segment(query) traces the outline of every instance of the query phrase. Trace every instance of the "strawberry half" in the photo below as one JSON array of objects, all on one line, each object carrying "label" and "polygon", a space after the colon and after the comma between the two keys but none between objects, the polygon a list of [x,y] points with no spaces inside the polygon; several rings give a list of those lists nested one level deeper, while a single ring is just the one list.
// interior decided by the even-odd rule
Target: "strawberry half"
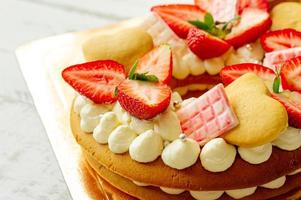
[{"label": "strawberry half", "polygon": [[207,12],[210,12],[211,10],[212,4],[212,0],[194,0],[195,5],[196,5],[203,10]]},{"label": "strawberry half", "polygon": [[147,72],[149,74],[154,75],[160,80],[158,81],[166,84],[169,84],[171,80],[172,74],[172,54],[171,49],[169,45],[164,44],[155,48],[140,59],[136,70],[137,73],[145,73]]},{"label": "strawberry half", "polygon": [[271,19],[268,12],[258,9],[250,8],[246,8],[241,15],[241,18],[239,24],[233,27],[230,33],[226,36],[225,40],[236,48],[255,41],[264,33],[269,29],[272,23]]},{"label": "strawberry half", "polygon": [[222,82],[226,85],[230,84],[232,82],[244,74],[251,72],[255,73],[257,75],[265,81],[273,81],[275,77],[275,75],[274,71],[268,68],[258,64],[248,63],[244,63],[235,65],[229,66],[227,66],[222,69],[220,73],[221,79],[222,77]]},{"label": "strawberry half", "polygon": [[270,52],[280,50],[288,49],[290,48],[301,47],[301,32],[297,31],[293,29],[284,29],[280,30],[272,31],[266,33],[261,37],[260,41],[262,46],[265,51],[266,52]]},{"label": "strawberry half", "polygon": [[201,9],[205,10],[209,13],[212,14],[215,20],[221,22],[226,22],[231,20],[236,16],[237,12],[236,13],[237,4],[236,0],[195,0],[195,4],[199,6]]},{"label": "strawberry half", "polygon": [[277,100],[281,103],[283,104],[287,111],[289,120],[289,125],[300,129],[301,127],[301,94],[297,92],[284,91],[283,93],[278,94],[272,93],[272,97]]},{"label": "strawberry half", "polygon": [[[256,8],[265,11],[269,11],[269,4],[268,0],[232,0],[233,3],[236,4],[236,14],[240,14],[247,8]],[[195,4],[196,5],[200,7],[202,9],[208,12],[215,13],[214,11],[224,13],[225,11],[225,5],[227,10],[228,7],[230,2],[228,3],[223,0],[194,0]],[[223,5],[224,2],[224,7],[220,6],[221,7],[217,7],[217,5]]]},{"label": "strawberry half", "polygon": [[203,20],[205,13],[205,12],[198,7],[194,5],[182,4],[170,4],[168,5],[161,5],[152,7],[151,10],[152,11],[158,14],[168,25],[179,37],[184,39],[186,38],[190,28],[194,26],[187,21]]},{"label": "strawberry half", "polygon": [[114,93],[117,86],[126,78],[124,66],[114,61],[108,60],[102,61],[97,61],[74,65],[67,68],[63,70],[62,75],[63,79],[77,91],[91,100],[95,103],[99,104],[114,103],[117,99]]},{"label": "strawberry half", "polygon": [[247,8],[255,8],[268,12],[269,10],[269,4],[268,0],[238,0],[237,8],[238,14],[240,14]]},{"label": "strawberry half", "polygon": [[132,80],[124,80],[118,87],[118,100],[121,106],[128,112],[132,115],[140,119],[150,119],[154,117],[158,114],[164,111],[168,106],[170,102],[171,94],[171,89],[167,85],[160,83],[153,83],[144,81]]},{"label": "strawberry half", "polygon": [[229,50],[230,46],[231,47],[228,43],[217,37],[213,36],[206,32],[200,29],[196,28],[191,28],[187,37],[187,42],[189,47],[191,51],[197,55],[200,59],[207,59],[215,57],[220,56]]},{"label": "strawberry half", "polygon": [[293,58],[289,60],[284,63],[281,69],[281,73],[280,73],[282,81],[282,87],[289,90],[301,92],[301,56],[295,58]]}]

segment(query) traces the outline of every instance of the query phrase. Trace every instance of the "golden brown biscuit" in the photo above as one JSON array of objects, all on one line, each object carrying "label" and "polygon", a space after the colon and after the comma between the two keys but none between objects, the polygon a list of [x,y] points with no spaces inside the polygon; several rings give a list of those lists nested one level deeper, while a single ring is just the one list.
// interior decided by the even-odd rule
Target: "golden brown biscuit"
[{"label": "golden brown biscuit", "polygon": [[277,148],[273,148],[273,153],[268,161],[261,164],[255,165],[250,164],[237,157],[234,163],[226,172],[214,173],[206,171],[201,165],[199,161],[193,166],[183,170],[179,170],[173,169],[164,164],[160,158],[150,163],[145,164],[137,162],[131,159],[128,153],[122,154],[114,154],[109,150],[107,145],[101,145],[96,142],[91,134],[84,133],[80,128],[79,123],[79,117],[72,109],[71,114],[71,126],[74,136],[79,144],[102,165],[114,172],[129,179],[156,185],[173,188],[186,188],[192,190],[199,190],[201,187],[204,190],[219,190],[241,188],[251,187],[256,185],[260,185],[275,179],[281,176],[289,173],[301,167],[301,148],[290,152],[281,150]]},{"label": "golden brown biscuit", "polygon": [[[270,199],[271,200],[300,200],[301,196],[301,188],[300,188],[293,190],[287,193]],[[111,195],[113,197],[112,200],[121,200],[122,198],[118,196],[121,193],[123,193],[125,196],[126,194],[116,188],[115,188],[107,182],[102,179],[103,178],[98,177],[98,180],[101,180],[104,184],[103,183],[105,191]],[[132,198],[136,200],[136,198],[132,197]],[[116,193],[114,192],[117,191]],[[153,198],[152,200],[154,200]]]},{"label": "golden brown biscuit", "polygon": [[136,60],[140,58],[149,51],[153,48],[153,43],[152,38],[147,32],[142,29],[136,28],[127,28],[129,29],[124,29],[117,32],[113,32],[110,34],[106,33],[102,33],[96,34],[87,40],[83,45],[83,51],[86,61],[105,60],[113,60],[118,62],[124,65],[128,71],[135,62]]},{"label": "golden brown biscuit", "polygon": [[[109,183],[114,187],[130,195],[142,200],[153,200],[157,199],[164,200],[191,200],[195,199],[191,197],[187,191],[179,195],[170,195],[163,192],[157,188],[149,186],[147,187],[141,187],[136,185],[129,180],[111,172],[97,162],[97,161],[87,154],[85,154],[86,160],[102,179],[106,180]],[[250,200],[269,199],[285,194],[292,190],[299,187],[301,183],[301,173],[293,176],[287,176],[287,179],[285,185],[278,189],[267,189],[258,187],[254,194],[247,197],[240,199],[243,200]],[[220,200],[232,200],[234,199],[224,193]]]},{"label": "golden brown biscuit", "polygon": [[151,187],[140,187],[136,185],[131,181],[121,176],[117,175],[106,169],[106,168],[99,164],[91,157],[87,155],[85,155],[86,159],[90,165],[97,173],[100,176],[105,180],[111,184],[111,185],[128,194],[134,196],[139,199],[150,199],[171,200],[190,200],[194,199],[186,192],[182,194],[178,195],[170,195],[161,191],[159,188]]},{"label": "golden brown biscuit", "polygon": [[299,31],[301,31],[301,14],[300,16],[301,10],[301,5],[300,1],[298,2],[284,2],[277,5],[272,9],[271,14],[272,19],[273,23],[271,29],[274,30],[282,29],[287,28],[293,28]]},{"label": "golden brown biscuit", "polygon": [[271,97],[268,89],[265,85],[262,79],[253,73],[247,73],[236,80],[226,87],[226,93],[229,99],[231,105],[239,120],[239,125],[235,128],[231,130],[223,136],[228,143],[243,147],[255,147],[269,143],[276,139],[288,126],[288,116],[285,107],[278,101]]}]

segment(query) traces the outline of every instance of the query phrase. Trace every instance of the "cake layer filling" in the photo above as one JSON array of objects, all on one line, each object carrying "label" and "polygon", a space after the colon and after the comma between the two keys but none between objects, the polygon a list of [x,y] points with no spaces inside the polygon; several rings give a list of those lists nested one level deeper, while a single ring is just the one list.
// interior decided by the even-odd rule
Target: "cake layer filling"
[{"label": "cake layer filling", "polygon": [[[289,175],[283,176],[276,179],[260,186],[257,186],[249,188],[244,188],[231,190],[221,191],[188,191],[184,189],[169,188],[163,187],[153,186],[148,184],[135,181],[132,181],[135,185],[142,189],[142,188],[149,189],[152,191],[156,190],[156,193],[158,189],[167,194],[173,195],[171,197],[181,196],[183,198],[182,194],[189,192],[192,198],[199,200],[214,200],[219,198],[223,199],[228,196],[234,199],[238,199],[250,197],[250,199],[257,197],[261,195],[273,197],[267,193],[279,189],[283,191],[285,187],[288,187],[288,185],[292,185],[292,182],[296,182],[300,175]],[[127,185],[131,185],[131,181],[113,173],[102,167],[96,166],[98,165],[92,157],[86,155],[88,161],[93,168],[97,168],[100,170],[97,170],[100,176],[109,182],[110,182],[110,176],[116,176],[115,181],[117,177],[118,177],[128,182]],[[300,170],[295,170],[297,171],[290,173],[292,174],[297,172]],[[111,183],[114,185],[117,187],[116,183]],[[280,196],[283,193],[279,193]]]},{"label": "cake layer filling", "polygon": [[[185,188],[189,185],[189,189],[196,190],[202,188],[205,190],[217,190],[232,189],[242,187],[250,187],[256,185],[266,184],[265,183],[280,176],[286,175],[296,169],[301,167],[300,162],[300,150],[289,152],[284,151],[277,148],[273,148],[273,153],[269,160],[261,164],[257,165],[249,164],[237,156],[233,165],[229,169],[224,172],[216,173],[211,173],[206,170],[198,163],[184,170],[175,170],[165,165],[161,159],[156,159],[155,161],[148,164],[141,164],[132,160],[129,153],[121,154],[115,154],[110,151],[107,145],[100,145],[96,143],[92,135],[82,132],[80,126],[80,118],[72,111],[71,118],[71,123],[74,135],[78,142],[80,144],[100,162],[101,164],[117,173],[130,179],[149,183],[153,185],[161,185],[165,187],[176,188]],[[180,182],[168,175],[176,173],[178,177],[182,177]],[[128,166],[139,171],[136,173],[127,170],[122,166]],[[152,177],[161,177],[166,181],[164,182],[160,181],[160,179],[155,179]],[[147,171],[149,173],[144,173],[143,171]],[[195,148],[193,144],[191,148]],[[257,176],[252,175],[257,174]]]},{"label": "cake layer filling", "polygon": [[[209,200],[213,200],[217,199],[223,195],[225,193],[229,196],[235,199],[239,199],[244,197],[249,196],[255,193],[258,187],[269,189],[277,189],[285,185],[286,181],[286,176],[282,176],[278,178],[262,185],[248,188],[235,189],[231,190],[221,191],[189,191],[189,192],[195,199],[200,200],[205,199]],[[182,189],[171,188],[161,187],[157,187],[159,188],[164,192],[168,194],[175,195],[176,195],[180,194],[188,190]],[[152,185],[135,181],[132,182],[138,186],[143,187],[152,186]],[[292,172],[287,175],[288,176],[297,175],[295,174],[301,173],[301,169],[299,169]],[[154,186],[152,187],[156,187],[158,186]]]},{"label": "cake layer filling", "polygon": [[183,169],[192,166],[199,160],[204,168],[211,172],[220,172],[228,170],[234,163],[238,154],[245,161],[251,164],[260,164],[266,162],[272,156],[273,146],[288,151],[293,151],[301,147],[301,129],[298,129],[290,127],[271,143],[251,148],[241,147],[236,148],[234,145],[229,144],[222,138],[216,138],[209,141],[201,148],[197,142],[189,138],[182,140],[179,137],[182,132],[180,122],[175,111],[180,107],[189,104],[194,98],[187,99],[183,101],[178,93],[173,92],[171,102],[167,110],[151,120],[141,120],[129,115],[117,102],[113,105],[98,105],[94,104],[82,96],[77,97],[74,104],[74,109],[81,117],[80,125],[82,130],[86,132],[93,132],[93,136],[96,142],[103,144],[108,144],[109,149],[114,153],[119,154],[128,152],[132,159],[138,162],[145,163],[152,162],[161,156],[164,163],[170,167],[177,169]]},{"label": "cake layer filling", "polygon": [[[210,89],[216,85],[221,82],[219,74],[214,76],[206,73],[201,75],[196,76],[190,75],[186,78],[183,80],[178,80],[174,78],[172,80],[170,86],[173,90],[175,92],[179,93],[182,97],[191,91],[202,91],[202,92],[206,91]],[[199,96],[201,95],[197,95],[195,96]]]}]

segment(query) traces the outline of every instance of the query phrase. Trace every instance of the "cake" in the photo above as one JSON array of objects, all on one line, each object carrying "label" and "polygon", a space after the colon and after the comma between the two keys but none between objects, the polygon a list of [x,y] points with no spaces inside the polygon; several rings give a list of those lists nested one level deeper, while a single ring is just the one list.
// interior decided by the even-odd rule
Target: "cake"
[{"label": "cake", "polygon": [[82,148],[87,167],[100,191],[104,189],[110,199],[175,200],[193,199],[206,200],[248,199],[252,200],[271,199],[299,199],[301,195],[301,55],[301,35],[298,24],[293,22],[286,23],[278,22],[280,14],[287,15],[287,9],[294,11],[301,8],[301,3],[280,3],[269,12],[269,3],[264,0],[214,1],[196,0],[194,5],[175,4],[154,6],[146,17],[134,27],[109,35],[95,35],[83,44],[83,52],[88,62],[65,68],[62,73],[64,80],[77,91],[70,113],[71,127],[74,137]]}]

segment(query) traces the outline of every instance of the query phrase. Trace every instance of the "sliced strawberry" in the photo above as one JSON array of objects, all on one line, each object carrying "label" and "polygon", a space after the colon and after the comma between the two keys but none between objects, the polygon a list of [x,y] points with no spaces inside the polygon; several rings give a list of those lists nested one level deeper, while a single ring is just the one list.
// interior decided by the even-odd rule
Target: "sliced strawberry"
[{"label": "sliced strawberry", "polygon": [[285,89],[287,89],[293,91],[297,91],[301,93],[301,56],[295,58],[293,58],[285,62],[282,67],[281,70],[282,87]]},{"label": "sliced strawberry", "polygon": [[116,88],[125,78],[125,71],[124,66],[114,61],[108,60],[103,61],[99,61],[89,62],[81,64],[71,66],[63,70],[62,75],[63,79],[77,91],[91,100],[95,103],[101,104],[104,103],[114,103],[117,99],[114,93]]},{"label": "sliced strawberry", "polygon": [[136,73],[144,73],[148,72],[148,74],[153,75],[154,75],[158,78],[160,82],[167,84],[169,84],[171,80],[172,74],[172,54],[171,49],[169,45],[164,44],[155,48],[140,59],[136,71]]},{"label": "sliced strawberry", "polygon": [[251,8],[246,8],[242,13],[240,22],[235,26],[232,29],[230,33],[226,36],[225,40],[236,48],[255,41],[264,33],[269,29],[272,23],[271,19],[268,12],[257,9]]},{"label": "sliced strawberry", "polygon": [[186,38],[190,28],[194,26],[187,21],[203,20],[205,13],[205,12],[198,7],[194,5],[182,4],[171,4],[167,5],[161,5],[152,7],[151,10],[152,11],[158,14],[169,26],[180,38]]},{"label": "sliced strawberry", "polygon": [[203,10],[207,12],[210,12],[211,10],[212,4],[212,0],[194,0],[195,5],[196,5]]},{"label": "sliced strawberry", "polygon": [[268,0],[239,0],[238,3],[237,8],[238,14],[240,14],[247,8],[256,8],[267,12],[268,10],[269,12],[269,4]]},{"label": "sliced strawberry", "polygon": [[237,10],[237,1],[235,0],[195,0],[195,4],[207,12],[212,14],[215,20],[221,22],[225,22],[229,21],[235,17],[237,13],[236,8]]},{"label": "sliced strawberry", "polygon": [[187,42],[189,47],[191,51],[197,55],[200,59],[207,59],[220,56],[226,52],[228,51],[231,46],[226,42],[214,36],[213,36],[202,30],[197,28],[191,28],[187,37]]},{"label": "sliced strawberry", "polygon": [[292,48],[288,49],[275,51],[266,53],[265,56],[263,63],[264,66],[274,69],[276,65],[277,66],[280,66],[286,61],[293,58],[301,56],[301,47],[295,47],[297,48]]},{"label": "sliced strawberry", "polygon": [[258,64],[248,63],[241,63],[243,64],[238,64],[230,66],[227,66],[222,69],[220,73],[221,79],[222,77],[222,82],[226,85],[230,84],[232,82],[244,74],[251,72],[255,73],[257,75],[265,81],[267,80],[269,81],[273,81],[275,77],[275,75],[274,71],[268,68]]},{"label": "sliced strawberry", "polygon": [[289,119],[289,125],[300,129],[301,127],[301,93],[295,92],[285,91],[282,93],[278,94],[272,93],[272,97],[277,100],[281,103],[283,104],[287,111]]},{"label": "sliced strawberry", "polygon": [[118,100],[121,106],[128,112],[132,115],[140,119],[149,119],[154,117],[158,114],[164,111],[168,106],[170,101],[171,95],[171,89],[167,85],[160,83],[153,83],[144,81],[130,80],[124,80],[118,87]]},{"label": "sliced strawberry", "polygon": [[[194,0],[195,4],[196,5],[200,7],[202,9],[206,11],[211,13],[216,17],[213,13],[225,13],[225,8],[226,6],[226,10],[233,9],[229,7],[230,4],[235,5],[236,14],[240,15],[246,8],[256,8],[265,11],[269,11],[269,4],[268,0],[232,0],[228,2],[227,2],[223,0]],[[220,6],[223,5],[225,6]]]},{"label": "sliced strawberry", "polygon": [[281,50],[298,47],[301,47],[301,32],[297,31],[293,29],[284,29],[280,30],[272,31],[266,33],[261,37],[260,41],[262,46],[265,51],[266,52],[270,52],[274,51]]}]

